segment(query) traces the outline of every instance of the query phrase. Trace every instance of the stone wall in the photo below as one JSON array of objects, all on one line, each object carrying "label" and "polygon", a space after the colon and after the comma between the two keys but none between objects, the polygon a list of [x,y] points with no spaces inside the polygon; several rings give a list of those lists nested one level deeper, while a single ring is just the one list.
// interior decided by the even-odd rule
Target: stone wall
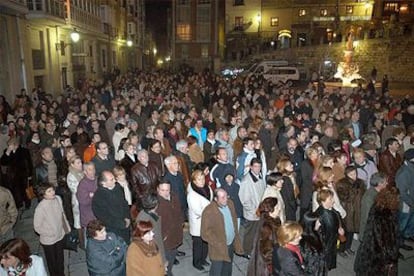
[{"label": "stone wall", "polygon": [[[381,79],[384,74],[388,74],[389,80],[399,82],[414,82],[414,38],[401,36],[388,39],[372,39],[360,40],[355,48],[353,60],[359,65],[361,75],[366,78],[370,77],[371,70],[375,66],[378,72],[378,79]],[[260,58],[267,59],[286,59],[290,62],[304,64],[303,70],[309,77],[312,70],[319,70],[325,60],[330,60],[337,63],[343,60],[343,51],[345,48],[345,42],[340,43],[334,43],[330,45],[326,45],[311,46],[274,51],[266,54],[262,54]]]}]

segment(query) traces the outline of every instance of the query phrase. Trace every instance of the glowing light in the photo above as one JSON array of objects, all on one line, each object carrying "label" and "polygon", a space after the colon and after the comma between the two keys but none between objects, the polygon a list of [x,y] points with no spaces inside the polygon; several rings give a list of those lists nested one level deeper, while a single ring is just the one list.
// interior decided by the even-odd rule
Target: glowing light
[{"label": "glowing light", "polygon": [[133,44],[134,43],[130,40],[126,40],[128,41],[126,42],[128,47],[131,47]]},{"label": "glowing light", "polygon": [[80,35],[76,30],[74,31],[70,34],[71,40],[75,43],[79,41],[80,39]]}]

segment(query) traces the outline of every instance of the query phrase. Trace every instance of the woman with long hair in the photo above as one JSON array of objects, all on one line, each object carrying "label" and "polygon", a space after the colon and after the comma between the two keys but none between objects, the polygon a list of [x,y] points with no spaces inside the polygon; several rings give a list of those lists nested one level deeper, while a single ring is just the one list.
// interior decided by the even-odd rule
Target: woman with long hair
[{"label": "woman with long hair", "polygon": [[164,158],[162,154],[162,149],[160,141],[153,139],[149,142],[148,153],[149,161],[155,163],[160,171],[162,172],[162,174],[163,176],[165,172],[164,163]]},{"label": "woman with long hair", "polygon": [[297,198],[299,193],[299,189],[296,180],[296,176],[294,172],[294,168],[292,162],[286,158],[282,158],[277,164],[278,171],[282,174],[283,181],[283,185],[280,191],[285,206],[285,210],[286,220],[296,221],[297,202]]},{"label": "woman with long hair", "polygon": [[0,249],[0,261],[1,265],[0,270],[0,275],[4,276],[8,275],[41,276],[48,276],[44,266],[43,259],[39,256],[31,254],[29,245],[23,240],[19,238],[14,238],[16,239],[11,239],[1,244]]},{"label": "woman with long hair", "polygon": [[319,218],[316,214],[311,212],[305,213],[302,221],[303,229],[302,239],[300,243],[301,252],[304,259],[305,274],[311,276],[326,276],[328,273],[328,271],[325,259],[325,255],[319,231],[321,224]]},{"label": "woman with long hair", "polygon": [[336,187],[334,181],[334,176],[333,171],[331,168],[327,167],[322,167],[319,172],[319,174],[317,180],[314,185],[314,191],[312,197],[312,211],[316,211],[320,204],[317,200],[317,195],[319,190],[324,189],[330,190],[333,193],[334,197],[334,209],[340,213],[341,217],[341,218],[345,218],[346,214],[347,215],[346,211],[343,207],[339,199],[336,191]]},{"label": "woman with long hair", "polygon": [[70,190],[72,195],[71,199],[72,207],[73,218],[74,220],[73,227],[78,230],[78,234],[81,241],[80,245],[84,244],[83,230],[81,230],[80,219],[79,203],[76,196],[79,183],[84,176],[81,157],[76,155],[76,156],[72,157],[69,163],[69,172],[66,179],[68,187]]},{"label": "woman with long hair", "polygon": [[306,150],[306,159],[302,162],[300,170],[300,177],[301,181],[300,186],[301,187],[300,194],[300,200],[301,204],[300,211],[300,217],[302,218],[307,211],[311,210],[312,204],[312,198],[313,184],[316,178],[315,174],[315,170],[318,166],[319,160],[319,154],[318,149],[313,146]]},{"label": "woman with long hair", "polygon": [[138,221],[133,236],[133,240],[128,248],[126,260],[126,275],[129,276],[162,276],[165,274],[165,270],[161,255],[157,246],[154,240],[153,224],[149,221]]},{"label": "woman with long hair", "polygon": [[272,261],[273,267],[273,275],[288,275],[303,276],[305,275],[303,265],[304,265],[304,261],[300,251],[299,244],[302,237],[303,228],[299,223],[293,222],[288,222],[279,228],[277,232],[278,242],[278,246],[275,247],[273,251]]},{"label": "woman with long hair", "polygon": [[260,225],[256,234],[253,251],[249,264],[248,275],[271,275],[272,271],[272,259],[273,249],[277,243],[277,232],[281,224],[280,217],[280,207],[278,203],[278,199],[274,197],[266,197],[260,204],[256,212],[260,219]]},{"label": "woman with long hair", "polygon": [[399,208],[399,193],[397,188],[392,187],[381,190],[376,197],[374,205],[371,209],[368,218],[363,237],[364,239],[357,252],[354,265],[354,270],[357,276],[362,275],[398,275],[398,249],[399,244],[398,239],[398,221],[397,217]]}]

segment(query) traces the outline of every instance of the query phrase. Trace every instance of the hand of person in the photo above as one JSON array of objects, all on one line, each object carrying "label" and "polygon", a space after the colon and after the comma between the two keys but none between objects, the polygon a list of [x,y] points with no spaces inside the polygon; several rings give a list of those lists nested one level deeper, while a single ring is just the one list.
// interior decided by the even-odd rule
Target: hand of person
[{"label": "hand of person", "polygon": [[94,193],[92,192],[91,193],[90,191],[89,196],[91,199],[94,195]]},{"label": "hand of person", "polygon": [[124,219],[126,223],[125,226],[127,229],[130,225],[130,219],[126,218]]},{"label": "hand of person", "polygon": [[345,233],[344,229],[341,227],[338,229],[338,234],[340,235],[344,235]]}]

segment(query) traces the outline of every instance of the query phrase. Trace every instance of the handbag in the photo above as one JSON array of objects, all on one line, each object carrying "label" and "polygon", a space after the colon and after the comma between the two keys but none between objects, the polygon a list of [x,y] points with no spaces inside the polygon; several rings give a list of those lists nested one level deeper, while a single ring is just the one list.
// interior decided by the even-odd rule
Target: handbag
[{"label": "handbag", "polygon": [[32,185],[28,185],[25,190],[26,196],[29,200],[31,200],[35,198],[36,196],[35,191],[34,193],[34,189]]},{"label": "handbag", "polygon": [[62,222],[65,235],[63,239],[64,245],[63,243],[63,248],[69,250],[77,252],[77,248],[79,243],[79,239],[78,234],[76,230],[71,230],[67,223],[67,221],[65,218],[63,207],[61,205],[62,209]]}]

